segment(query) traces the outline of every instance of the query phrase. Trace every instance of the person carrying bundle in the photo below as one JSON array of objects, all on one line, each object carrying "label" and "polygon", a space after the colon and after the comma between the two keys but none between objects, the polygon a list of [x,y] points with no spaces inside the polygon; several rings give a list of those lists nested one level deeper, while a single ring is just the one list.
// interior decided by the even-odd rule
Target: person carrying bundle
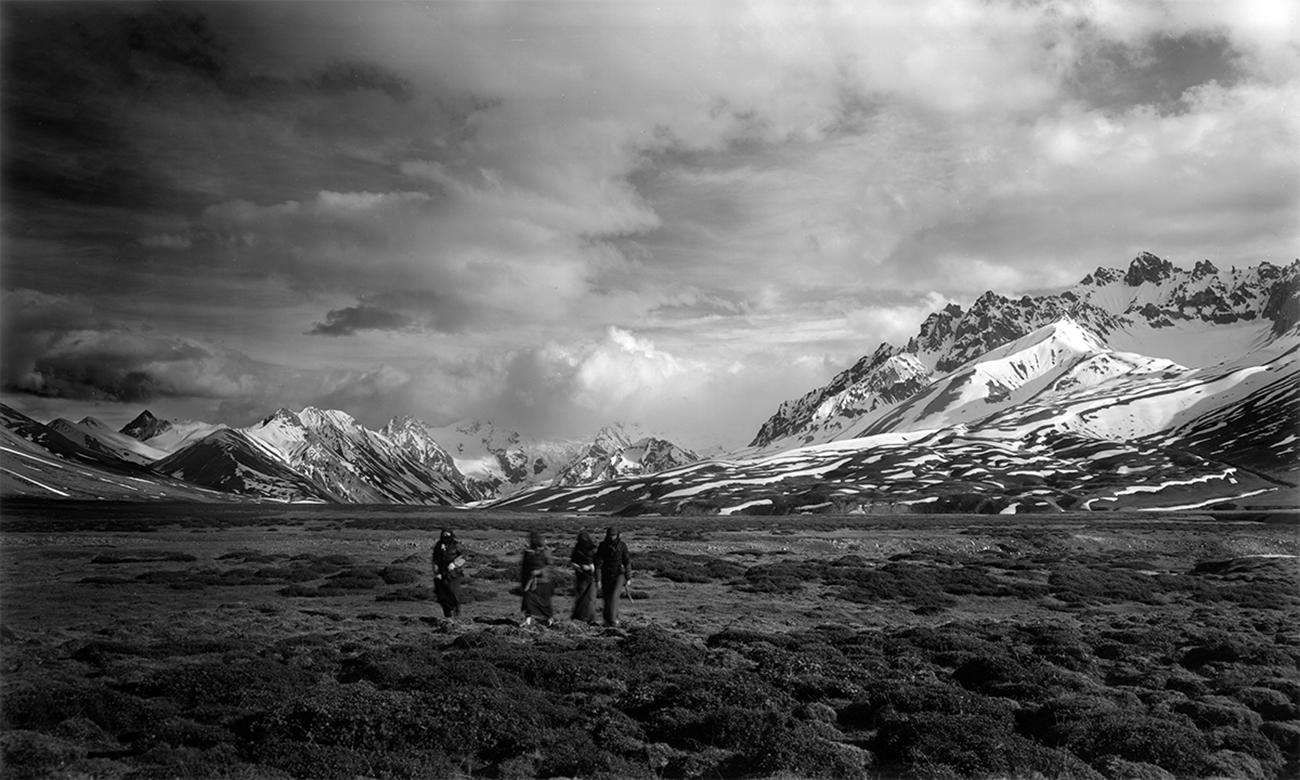
[{"label": "person carrying bundle", "polygon": [[619,606],[620,595],[631,581],[630,570],[630,558],[627,546],[621,539],[618,531],[612,527],[608,527],[605,538],[600,544],[596,553],[596,563],[601,582],[601,587],[603,602],[603,619],[606,626],[615,627],[619,625]]},{"label": "person carrying bundle", "polygon": [[455,618],[460,616],[460,597],[459,584],[466,561],[454,532],[444,528],[433,548],[432,559],[435,598],[441,607],[445,618]]},{"label": "person carrying bundle", "polygon": [[595,619],[596,578],[595,556],[597,545],[586,531],[580,531],[571,554],[570,563],[574,571],[574,602],[571,615],[572,619],[589,623],[593,623]]},{"label": "person carrying bundle", "polygon": [[553,586],[550,569],[552,562],[540,531],[532,531],[529,535],[529,543],[522,556],[520,571],[520,581],[522,592],[522,609],[524,616],[523,625],[531,625],[534,619],[542,621],[547,625],[553,624],[553,608],[552,604]]}]

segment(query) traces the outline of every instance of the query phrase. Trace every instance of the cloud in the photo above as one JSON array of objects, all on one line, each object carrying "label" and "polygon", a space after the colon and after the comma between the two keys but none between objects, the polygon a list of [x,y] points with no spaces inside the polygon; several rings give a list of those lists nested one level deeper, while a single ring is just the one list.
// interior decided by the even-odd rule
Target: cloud
[{"label": "cloud", "polygon": [[398,330],[408,328],[412,325],[411,319],[400,313],[363,305],[328,311],[325,322],[316,324],[309,333],[321,335],[336,336],[352,335],[362,330]]},{"label": "cloud", "polygon": [[[1295,5],[1283,2],[1204,3],[1103,0],[653,4],[509,1],[489,4],[254,3],[175,7],[36,4],[6,6],[5,283],[69,298],[42,304],[70,318],[62,328],[40,319],[33,301],[6,336],[6,382],[40,365],[70,393],[203,393],[227,406],[333,399],[355,413],[502,414],[555,430],[604,415],[647,416],[670,423],[742,429],[741,415],[761,420],[769,397],[803,391],[884,339],[900,343],[931,303],[1068,285],[1097,265],[1121,265],[1140,249],[1225,263],[1289,258],[1298,228]],[[207,351],[173,361],[171,338]],[[222,349],[258,356],[256,368],[224,356]],[[77,376],[74,359],[97,367]]]}]

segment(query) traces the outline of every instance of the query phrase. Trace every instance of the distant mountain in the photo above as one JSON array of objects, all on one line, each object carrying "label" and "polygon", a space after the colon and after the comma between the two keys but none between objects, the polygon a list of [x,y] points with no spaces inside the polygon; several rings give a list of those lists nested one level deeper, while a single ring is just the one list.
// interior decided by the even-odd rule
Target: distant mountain
[{"label": "distant mountain", "polygon": [[859,418],[900,404],[945,375],[1051,323],[1069,318],[1105,347],[1123,353],[1170,360],[1184,366],[1205,367],[1252,352],[1295,328],[1300,316],[1300,260],[1285,268],[1266,263],[1251,268],[1222,270],[1203,260],[1189,272],[1147,252],[1132,260],[1127,271],[1101,267],[1061,294],[1011,299],[987,291],[967,311],[954,304],[927,317],[916,335],[900,348],[885,343],[823,386],[784,404],[762,425],[750,445],[763,452],[842,438],[847,429],[862,430]]},{"label": "distant mountain", "polygon": [[92,449],[9,407],[0,404],[0,462],[0,495],[7,497],[25,497],[67,499],[101,499],[143,501],[158,500],[211,502],[232,500],[228,496],[154,473],[147,467],[121,459],[100,449]]},{"label": "distant mountain", "polygon": [[121,428],[119,432],[140,441],[145,441],[172,427],[170,422],[157,418],[148,410],[144,410],[131,421]]},{"label": "distant mountain", "polygon": [[213,432],[227,427],[222,425],[190,420],[166,420],[157,418],[150,411],[145,410],[120,430],[120,433],[147,444],[154,449],[167,453],[172,453],[187,445],[197,441]]},{"label": "distant mountain", "polygon": [[84,447],[123,460],[140,465],[147,465],[164,457],[167,453],[129,436],[115,431],[97,419],[91,417],[87,417],[76,423],[60,418],[48,423],[51,429]]},{"label": "distant mountain", "polygon": [[633,441],[621,427],[606,427],[601,430],[590,445],[561,468],[550,484],[560,486],[584,485],[607,480],[653,473],[698,461],[699,456],[668,441],[654,437],[642,437]]},{"label": "distant mountain", "polygon": [[480,497],[487,499],[505,496],[540,485],[565,485],[582,484],[634,474],[649,473],[700,459],[698,455],[662,439],[645,435],[635,427],[616,423],[602,428],[591,441],[533,439],[484,421],[468,421],[455,426],[434,430],[433,435],[447,446],[457,465]]}]

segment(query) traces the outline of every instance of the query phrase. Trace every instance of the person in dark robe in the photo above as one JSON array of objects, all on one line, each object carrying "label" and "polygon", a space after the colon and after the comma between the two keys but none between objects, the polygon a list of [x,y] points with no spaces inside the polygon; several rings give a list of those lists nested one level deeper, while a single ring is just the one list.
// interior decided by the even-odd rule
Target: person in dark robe
[{"label": "person in dark robe", "polygon": [[595,622],[596,579],[595,556],[597,545],[586,531],[580,531],[570,557],[570,563],[574,570],[574,601],[571,617],[575,620],[591,623]]},{"label": "person in dark robe", "polygon": [[520,572],[522,595],[523,625],[531,625],[534,619],[549,625],[553,624],[553,608],[552,604],[553,586],[550,570],[552,563],[550,553],[546,548],[541,533],[533,530],[529,535],[529,543],[522,556]]},{"label": "person in dark robe", "polygon": [[432,558],[435,598],[441,607],[445,618],[455,618],[460,616],[460,583],[466,561],[459,543],[453,531],[444,528],[433,548]]},{"label": "person in dark robe", "polygon": [[630,558],[627,546],[621,539],[619,532],[614,527],[606,528],[606,535],[596,551],[596,564],[601,583],[604,625],[614,627],[619,626],[620,597],[626,586],[631,582],[630,567]]}]

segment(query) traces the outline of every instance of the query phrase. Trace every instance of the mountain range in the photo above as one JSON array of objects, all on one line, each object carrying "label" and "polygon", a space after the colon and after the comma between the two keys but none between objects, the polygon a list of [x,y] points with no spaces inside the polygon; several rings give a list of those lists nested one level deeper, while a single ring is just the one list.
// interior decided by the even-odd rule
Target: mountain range
[{"label": "mountain range", "polygon": [[602,428],[592,441],[542,441],[477,420],[436,430],[408,416],[371,431],[342,410],[281,409],[245,428],[157,418],[146,410],[117,432],[92,418],[41,423],[3,406],[1,494],[47,497],[469,505],[525,510],[660,513],[844,512],[954,510],[989,512],[1294,504],[1300,468],[1296,447],[1300,415],[1300,263],[1221,269],[1204,260],[1188,271],[1145,252],[1123,269],[1099,268],[1065,291],[1011,299],[988,291],[966,309],[954,304],[930,315],[906,345],[881,344],[823,386],[780,405],[743,450],[710,459],[622,424]]},{"label": "mountain range", "polygon": [[[247,428],[234,428],[196,421],[160,419],[146,410],[117,432],[92,417],[75,423],[60,418],[45,425],[2,405],[6,462],[0,483],[4,495],[70,498],[160,498],[190,500],[264,500],[276,502],[465,505],[542,483],[570,485],[679,465],[699,457],[660,438],[634,436],[621,425],[604,427],[591,442],[541,442],[525,440],[515,431],[498,432],[490,423],[462,424],[455,456],[441,446],[428,426],[412,417],[394,418],[377,431],[368,429],[345,412],[308,407],[298,412],[282,408]],[[121,480],[163,485],[158,489],[132,489]],[[465,446],[477,435],[477,446]]]},{"label": "mountain range", "polygon": [[893,511],[901,507],[1011,512],[1065,509],[1175,508],[1234,505],[1294,506],[1300,467],[1296,447],[1300,416],[1300,263],[1222,270],[1205,260],[1189,271],[1145,252],[1123,269],[1099,268],[1065,292],[1012,299],[987,291],[968,310],[953,304],[929,316],[905,346],[881,345],[823,386],[784,403],[764,422],[747,448],[724,457],[602,486],[541,486],[493,504],[513,509],[623,513]]}]

